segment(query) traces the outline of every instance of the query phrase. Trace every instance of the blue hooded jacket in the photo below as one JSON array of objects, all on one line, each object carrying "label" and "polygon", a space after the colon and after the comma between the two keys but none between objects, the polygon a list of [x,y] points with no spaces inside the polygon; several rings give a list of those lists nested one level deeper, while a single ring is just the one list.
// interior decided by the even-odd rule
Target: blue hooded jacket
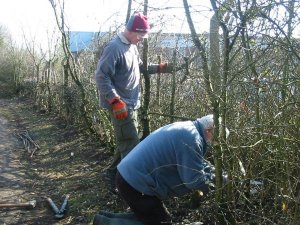
[{"label": "blue hooded jacket", "polygon": [[176,122],[158,129],[152,133],[134,148],[120,163],[117,168],[122,177],[136,190],[144,194],[157,197],[162,200],[175,196],[181,196],[196,189],[204,190],[204,192],[208,191],[208,185],[212,179],[212,166],[204,158],[207,148],[207,144],[204,137],[203,128],[200,122],[197,120],[195,121]]}]

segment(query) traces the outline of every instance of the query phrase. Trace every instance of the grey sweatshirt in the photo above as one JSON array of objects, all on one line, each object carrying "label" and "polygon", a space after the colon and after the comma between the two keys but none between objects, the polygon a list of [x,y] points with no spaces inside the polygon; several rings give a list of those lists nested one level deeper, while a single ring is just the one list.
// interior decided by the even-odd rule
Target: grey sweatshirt
[{"label": "grey sweatshirt", "polygon": [[[107,102],[117,96],[121,98],[126,103],[128,107],[135,109],[139,108],[140,104],[140,70],[143,64],[140,58],[136,45],[130,43],[122,34],[118,34],[113,40],[111,40],[105,48],[101,57],[98,63],[95,75],[96,83],[98,89],[100,93],[100,107],[109,109],[111,107]],[[156,73],[158,66],[157,64],[148,65],[148,70],[149,74]]]}]

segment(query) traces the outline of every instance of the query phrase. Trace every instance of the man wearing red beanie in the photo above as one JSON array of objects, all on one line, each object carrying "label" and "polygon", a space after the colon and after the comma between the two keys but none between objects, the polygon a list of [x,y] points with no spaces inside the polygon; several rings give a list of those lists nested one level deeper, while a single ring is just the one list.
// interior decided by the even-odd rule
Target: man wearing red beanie
[{"label": "man wearing red beanie", "polygon": [[[138,50],[136,45],[145,38],[147,38],[150,27],[147,17],[139,13],[135,13],[129,20],[124,31],[120,33],[112,40],[108,44],[105,48],[101,57],[98,63],[95,75],[96,82],[100,95],[100,107],[106,109],[110,112],[112,122],[114,129],[116,141],[116,148],[114,154],[114,160],[104,173],[104,178],[112,193],[116,194],[115,182],[116,166],[125,155],[139,143],[137,124],[137,110],[140,106],[140,74],[147,68],[143,68],[143,64],[139,56]],[[147,67],[149,74],[160,73],[169,73],[174,69],[166,63],[161,64],[152,64]]]}]

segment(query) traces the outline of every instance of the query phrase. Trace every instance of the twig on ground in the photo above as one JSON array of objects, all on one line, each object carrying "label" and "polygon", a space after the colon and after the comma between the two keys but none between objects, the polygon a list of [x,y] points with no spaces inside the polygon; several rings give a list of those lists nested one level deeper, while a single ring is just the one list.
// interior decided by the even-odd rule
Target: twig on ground
[{"label": "twig on ground", "polygon": [[18,138],[22,140],[24,146],[27,150],[30,155],[30,157],[33,157],[33,153],[34,154],[36,150],[40,149],[40,147],[29,135],[28,131],[26,130],[24,131],[22,131],[18,133],[15,133],[15,134]]}]

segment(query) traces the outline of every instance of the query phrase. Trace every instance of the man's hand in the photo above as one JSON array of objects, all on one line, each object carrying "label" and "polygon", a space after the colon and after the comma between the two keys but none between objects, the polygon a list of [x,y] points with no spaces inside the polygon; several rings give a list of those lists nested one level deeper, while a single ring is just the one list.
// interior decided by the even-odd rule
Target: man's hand
[{"label": "man's hand", "polygon": [[173,73],[174,69],[174,68],[173,64],[169,63],[162,63],[160,64],[159,65],[157,71],[159,73]]},{"label": "man's hand", "polygon": [[[215,188],[216,182],[216,178],[215,173],[212,173],[210,178],[212,182],[209,184],[210,188],[213,189]],[[222,185],[226,185],[228,182],[228,176],[226,172],[224,170],[222,173]]]},{"label": "man's hand", "polygon": [[126,103],[119,98],[117,97],[110,101],[110,103],[112,106],[112,113],[115,118],[121,120],[127,118],[128,114],[128,111]]}]

